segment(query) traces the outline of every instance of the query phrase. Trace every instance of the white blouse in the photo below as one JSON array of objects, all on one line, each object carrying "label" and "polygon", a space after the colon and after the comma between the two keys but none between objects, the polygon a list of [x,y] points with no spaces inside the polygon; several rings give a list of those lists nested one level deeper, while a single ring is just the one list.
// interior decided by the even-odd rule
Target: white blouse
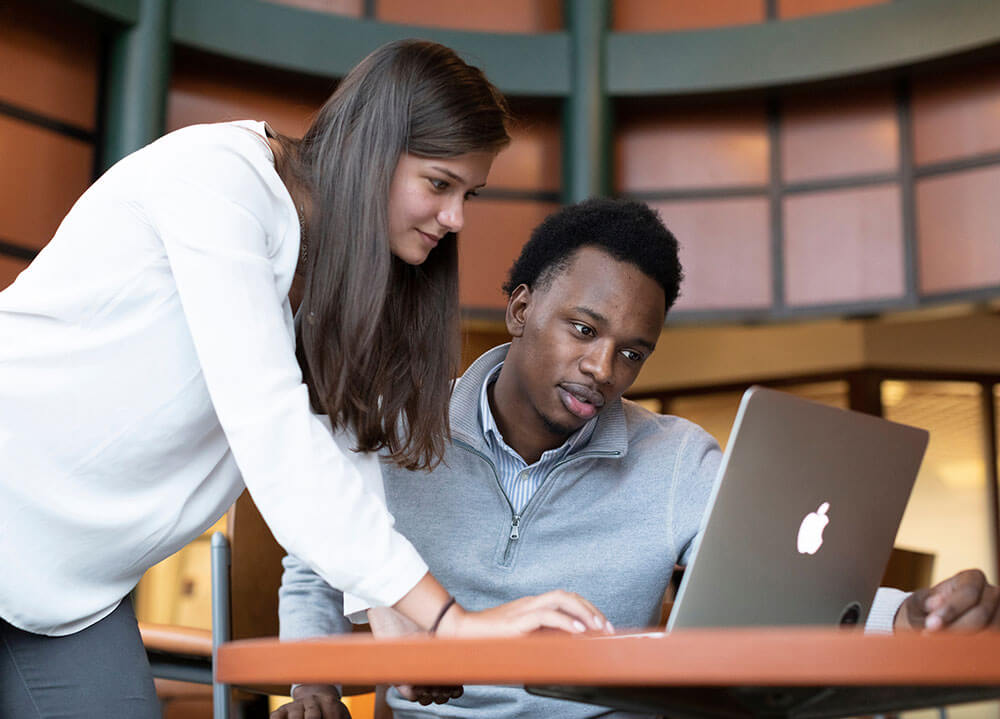
[{"label": "white blouse", "polygon": [[174,552],[211,526],[246,485],[280,544],[312,566],[329,583],[378,604],[394,604],[420,580],[427,567],[410,544],[392,528],[393,521],[378,498],[382,480],[375,457],[350,451],[350,437],[332,438],[327,426],[312,412],[294,352],[294,332],[288,295],[299,252],[299,221],[293,202],[276,172],[262,123],[243,122],[193,126],[172,133],[117,163],[78,200],[49,244],[0,297],[0,616],[21,629],[51,635],[72,634],[107,616],[149,567]]}]

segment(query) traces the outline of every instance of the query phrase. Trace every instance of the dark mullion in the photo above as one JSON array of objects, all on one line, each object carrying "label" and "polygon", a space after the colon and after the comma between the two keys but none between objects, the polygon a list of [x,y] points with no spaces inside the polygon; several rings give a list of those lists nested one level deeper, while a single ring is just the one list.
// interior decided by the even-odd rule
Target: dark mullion
[{"label": "dark mullion", "polygon": [[95,133],[82,127],[56,119],[10,103],[0,100],[0,114],[7,116],[86,143],[95,144],[97,139]]},{"label": "dark mullion", "polygon": [[778,10],[778,0],[764,0],[765,18],[770,21],[779,19]]},{"label": "dark mullion", "polygon": [[377,0],[364,0],[362,11],[362,18],[368,20],[373,20],[376,18],[377,8],[376,9]]},{"label": "dark mullion", "polygon": [[767,128],[769,147],[769,206],[771,238],[772,280],[772,309],[778,315],[786,310],[784,287],[784,235],[783,212],[783,182],[781,164],[781,149],[780,144],[781,132],[779,100],[774,95],[767,100]]},{"label": "dark mullion", "polygon": [[1000,578],[1000,483],[998,472],[997,420],[994,393],[994,383],[984,382],[981,386],[982,407],[987,486],[990,505],[991,529],[991,542],[994,564],[994,582]]},{"label": "dark mullion", "polygon": [[765,185],[748,185],[746,186],[726,186],[714,188],[693,188],[662,190],[650,190],[622,192],[619,196],[643,202],[704,200],[752,197],[767,197],[770,188]]},{"label": "dark mullion", "polygon": [[893,183],[899,181],[900,177],[897,172],[890,172],[829,178],[820,180],[800,181],[784,185],[782,189],[783,194],[794,194],[843,189],[850,189],[874,185]]},{"label": "dark mullion", "polygon": [[924,293],[920,298],[920,306],[935,304],[957,302],[985,302],[997,298],[1000,294],[1000,286],[994,285],[970,289],[948,291],[932,293]]},{"label": "dark mullion", "polygon": [[563,4],[569,36],[570,91],[563,104],[562,198],[565,203],[579,202],[593,196],[608,196],[611,192],[610,180],[611,102],[607,89],[607,38],[611,15],[610,0],[574,0]]},{"label": "dark mullion", "polygon": [[0,239],[0,254],[24,260],[31,261],[37,256],[38,250],[26,247]]},{"label": "dark mullion", "polygon": [[773,323],[778,321],[771,308],[723,308],[719,309],[686,310],[680,309],[672,309],[666,319],[666,326],[672,326],[701,325],[707,323],[731,323],[748,325]]},{"label": "dark mullion", "polygon": [[[671,310],[666,323],[679,325],[703,322],[733,322],[747,324],[779,324],[790,319],[826,318],[835,317],[867,317],[890,311],[911,309],[909,302],[903,296],[884,299],[873,299],[864,301],[786,306],[779,312],[770,307],[765,309],[733,307],[714,309],[683,309]],[[950,299],[972,301],[990,299],[1000,293],[1000,287],[989,290],[980,290],[968,295],[958,294]]]},{"label": "dark mullion", "polygon": [[901,79],[897,86],[896,101],[899,142],[899,178],[901,198],[901,209],[905,294],[908,301],[915,306],[919,303],[919,286],[918,239],[916,224],[914,158],[914,141],[912,119],[910,86],[908,79]]},{"label": "dark mullion", "polygon": [[[842,381],[849,384],[851,376],[860,370],[845,368],[816,373],[807,373],[780,377],[750,376],[738,381],[686,386],[672,389],[653,389],[627,392],[624,396],[634,399],[693,396],[729,392],[741,392],[752,384],[778,388],[836,381]],[[888,380],[966,382],[994,385],[1000,383],[1000,375],[957,371],[916,370],[877,365],[864,370],[879,378],[879,382]]]},{"label": "dark mullion", "polygon": [[1000,165],[1000,152],[995,153],[987,153],[951,160],[928,164],[914,168],[915,177],[922,178],[968,170]]},{"label": "dark mullion", "polygon": [[548,191],[546,190],[524,190],[500,188],[483,188],[478,193],[477,199],[482,199],[516,201],[528,201],[552,203],[558,203],[561,198],[561,193],[557,190]]},{"label": "dark mullion", "polygon": [[[912,202],[912,187],[914,179],[986,167],[1000,166],[1000,153],[991,153],[923,166],[915,166],[912,149],[912,122],[908,98],[905,105],[897,108],[900,136],[900,168],[898,172],[892,172],[852,175],[786,183],[779,187],[779,192],[784,195],[828,191],[902,182],[910,184],[909,195]],[[623,192],[619,196],[646,201],[693,200],[767,195],[770,189],[767,185],[731,185],[715,187],[698,187],[659,189]]]},{"label": "dark mullion", "polygon": [[863,317],[875,315],[891,310],[902,310],[910,307],[903,297],[892,297],[854,302],[836,302],[825,304],[815,304],[788,306],[784,308],[782,316],[775,319],[783,320],[795,317],[830,316],[844,316]]}]

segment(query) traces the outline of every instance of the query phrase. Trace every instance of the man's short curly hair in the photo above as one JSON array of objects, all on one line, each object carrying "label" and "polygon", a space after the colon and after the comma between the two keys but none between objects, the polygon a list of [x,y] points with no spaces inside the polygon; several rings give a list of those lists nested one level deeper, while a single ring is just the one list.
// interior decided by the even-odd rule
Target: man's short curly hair
[{"label": "man's short curly hair", "polygon": [[666,228],[657,212],[644,203],[626,199],[593,198],[567,206],[550,215],[534,230],[511,269],[502,289],[508,297],[519,285],[524,284],[533,290],[547,286],[557,274],[569,266],[576,251],[583,247],[593,247],[603,250],[619,261],[633,264],[662,287],[665,295],[665,311],[670,310],[678,295],[683,273],[678,254],[678,242],[672,233]]}]

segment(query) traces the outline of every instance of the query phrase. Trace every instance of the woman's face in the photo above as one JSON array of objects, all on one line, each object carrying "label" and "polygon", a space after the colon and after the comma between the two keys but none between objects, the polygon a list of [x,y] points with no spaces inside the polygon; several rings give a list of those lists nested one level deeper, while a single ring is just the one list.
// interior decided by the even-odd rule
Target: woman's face
[{"label": "woman's face", "polygon": [[464,202],[484,186],[496,152],[473,152],[450,158],[428,158],[405,153],[400,157],[393,175],[389,195],[389,238],[392,254],[409,264],[416,265],[423,263],[431,251],[445,234],[460,231],[464,224]]}]

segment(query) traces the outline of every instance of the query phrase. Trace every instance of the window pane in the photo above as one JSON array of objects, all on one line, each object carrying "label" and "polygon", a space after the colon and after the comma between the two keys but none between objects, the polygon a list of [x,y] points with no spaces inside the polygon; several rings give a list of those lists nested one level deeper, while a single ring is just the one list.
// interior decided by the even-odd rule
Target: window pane
[{"label": "window pane", "polygon": [[853,303],[902,297],[905,291],[904,285],[902,232],[899,187],[894,185],[795,194],[784,199],[785,235],[785,283],[786,301],[790,306]]},{"label": "window pane", "polygon": [[914,80],[912,94],[914,155],[917,166],[1000,151],[1000,63],[993,59],[943,74],[939,73]]},{"label": "window pane", "polygon": [[980,388],[978,384],[957,382],[887,381],[882,383],[882,398],[886,419],[925,428],[931,432],[929,445],[896,540],[897,545],[935,554],[933,581],[937,582],[965,568],[976,567],[984,569],[992,582],[996,582],[990,535],[990,516],[984,457]]},{"label": "window pane", "polygon": [[70,12],[57,12],[42,3],[0,3],[0,68],[0,99],[15,106],[88,129],[96,128],[101,39],[92,24],[70,20]]},{"label": "window pane", "polygon": [[360,17],[363,10],[363,0],[266,0],[278,4],[293,6],[314,11],[325,12],[356,17]]},{"label": "window pane", "polygon": [[762,197],[652,203],[680,242],[680,257],[685,276],[676,308],[682,310],[758,309],[770,307],[772,300],[769,208],[767,200]]},{"label": "window pane", "polygon": [[654,112],[634,110],[624,105],[618,114],[618,128],[615,141],[616,162],[615,185],[619,191],[626,192],[700,188],[764,185],[769,177],[768,139],[763,105],[729,106],[704,110],[673,108],[662,108]]},{"label": "window pane", "polygon": [[995,201],[1000,194],[1000,167],[986,167],[918,180],[915,188],[920,292],[926,294],[957,291],[1000,285],[1000,205]]},{"label": "window pane", "polygon": [[533,229],[549,214],[559,208],[555,204],[532,201],[497,200],[483,197],[468,202],[465,207],[465,226],[459,237],[459,270],[460,300],[462,307],[482,309],[505,309],[506,301],[501,289],[510,268]]},{"label": "window pane", "polygon": [[488,188],[493,189],[512,189],[534,191],[558,191],[561,186],[561,127],[557,107],[548,110],[542,107],[516,108],[513,111],[517,119],[511,130],[512,142],[497,157],[490,172]]},{"label": "window pane", "polygon": [[894,98],[890,89],[853,93],[840,93],[835,96],[828,93],[786,101],[783,106],[781,123],[782,179],[788,183],[854,175],[894,172],[898,168],[899,139]]},{"label": "window pane", "polygon": [[375,3],[377,18],[382,21],[432,27],[444,27],[462,30],[475,30],[491,32],[545,32],[562,30],[563,25],[562,0],[505,0],[501,2],[469,2],[465,0],[423,0],[417,3],[410,0],[379,0]]},{"label": "window pane", "polygon": [[766,3],[762,0],[701,0],[694,2],[687,0],[615,0],[612,4],[612,28],[618,31],[658,32],[709,28],[762,22],[766,20]]},{"label": "window pane", "polygon": [[90,144],[16,119],[0,116],[0,156],[3,160],[3,170],[0,174],[0,238],[25,247],[40,249],[50,240],[65,215],[91,182],[95,148]]},{"label": "window pane", "polygon": [[278,133],[301,138],[314,115],[334,87],[327,79],[309,78],[277,71],[260,72],[243,63],[214,57],[193,51],[178,49],[175,54],[174,64],[167,101],[167,131],[193,124],[247,119],[266,120]]}]

